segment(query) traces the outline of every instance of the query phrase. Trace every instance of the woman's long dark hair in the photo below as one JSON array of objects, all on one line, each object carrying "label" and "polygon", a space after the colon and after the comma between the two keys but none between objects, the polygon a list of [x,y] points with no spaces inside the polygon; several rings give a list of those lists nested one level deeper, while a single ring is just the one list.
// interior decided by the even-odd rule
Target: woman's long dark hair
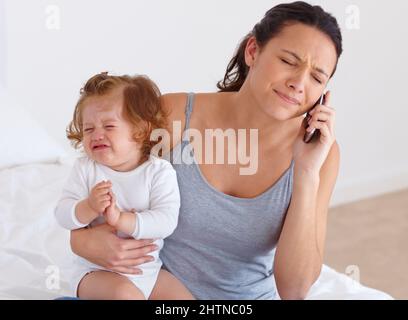
[{"label": "woman's long dark hair", "polygon": [[[224,92],[239,91],[244,82],[249,71],[249,67],[245,64],[245,49],[249,39],[254,36],[258,44],[262,48],[271,39],[279,34],[283,27],[292,23],[302,23],[306,25],[314,27],[329,36],[335,45],[337,56],[337,62],[342,52],[342,37],[340,29],[336,19],[331,14],[326,12],[319,6],[314,6],[302,1],[298,1],[292,3],[284,4],[280,4],[267,11],[264,17],[241,42],[236,53],[229,63],[223,80],[220,81],[216,84],[220,92]],[[337,63],[331,76],[335,73],[337,67]]]}]

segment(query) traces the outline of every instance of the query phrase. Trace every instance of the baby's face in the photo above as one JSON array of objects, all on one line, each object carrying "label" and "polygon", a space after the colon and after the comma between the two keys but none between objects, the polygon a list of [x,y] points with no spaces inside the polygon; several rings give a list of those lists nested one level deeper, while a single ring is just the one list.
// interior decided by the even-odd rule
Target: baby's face
[{"label": "baby's face", "polygon": [[117,90],[107,95],[92,97],[85,100],[82,114],[83,128],[83,144],[85,152],[89,157],[97,162],[109,167],[114,170],[119,171],[128,171],[137,167],[141,158],[140,144],[135,141],[132,136],[134,131],[130,122],[123,118],[123,99],[121,90]]}]

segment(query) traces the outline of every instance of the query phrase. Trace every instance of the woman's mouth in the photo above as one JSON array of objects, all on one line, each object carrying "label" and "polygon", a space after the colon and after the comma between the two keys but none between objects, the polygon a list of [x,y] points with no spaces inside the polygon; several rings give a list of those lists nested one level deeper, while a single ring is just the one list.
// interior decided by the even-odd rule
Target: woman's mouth
[{"label": "woman's mouth", "polygon": [[297,99],[293,98],[290,97],[276,90],[273,91],[284,101],[290,104],[295,105],[299,105],[300,103]]}]

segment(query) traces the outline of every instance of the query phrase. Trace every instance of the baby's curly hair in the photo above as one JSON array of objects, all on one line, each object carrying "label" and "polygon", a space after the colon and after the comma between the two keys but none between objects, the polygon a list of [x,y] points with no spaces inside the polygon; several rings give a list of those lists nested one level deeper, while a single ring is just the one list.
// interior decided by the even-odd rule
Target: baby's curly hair
[{"label": "baby's curly hair", "polygon": [[75,149],[82,148],[83,132],[82,114],[86,99],[90,97],[101,96],[111,93],[115,89],[121,88],[123,93],[123,116],[135,127],[134,140],[142,144],[142,152],[144,156],[148,156],[153,147],[159,141],[151,141],[150,136],[152,131],[157,128],[167,128],[167,116],[163,110],[160,100],[161,94],[159,89],[154,82],[144,75],[130,76],[126,75],[118,76],[108,75],[108,72],[103,72],[90,78],[85,85],[80,91],[80,97],[77,103],[74,111],[73,118],[66,130],[67,137]]}]

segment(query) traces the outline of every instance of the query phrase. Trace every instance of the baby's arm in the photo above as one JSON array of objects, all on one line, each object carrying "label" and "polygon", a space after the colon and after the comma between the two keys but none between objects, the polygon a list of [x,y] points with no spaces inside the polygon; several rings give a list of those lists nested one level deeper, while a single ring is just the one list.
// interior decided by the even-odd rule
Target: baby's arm
[{"label": "baby's arm", "polygon": [[117,230],[125,233],[137,239],[147,239],[154,238],[163,239],[171,234],[176,227],[178,218],[180,203],[180,199],[176,173],[169,163],[167,165],[163,165],[154,175],[152,179],[152,186],[150,192],[150,209],[137,212],[121,212],[116,205],[116,197],[110,190],[110,204],[106,209],[104,215],[107,222]]},{"label": "baby's arm", "polygon": [[150,193],[150,208],[146,210],[136,212],[137,219],[132,236],[136,239],[163,239],[169,236],[175,229],[177,225],[180,205],[180,197],[176,173],[171,164],[162,160],[163,162],[160,167],[153,175]]},{"label": "baby's arm", "polygon": [[86,177],[84,167],[86,163],[84,159],[77,159],[72,169],[69,177],[62,191],[61,197],[55,209],[55,217],[59,224],[64,228],[69,230],[73,230],[85,227],[87,224],[82,223],[77,219],[76,212],[76,207],[82,200],[87,198],[89,193],[86,182]]},{"label": "baby's arm", "polygon": [[[109,204],[110,203],[103,203],[103,195],[100,194],[104,191],[99,189],[104,186],[101,184],[97,184],[92,190],[90,194],[87,185],[87,165],[86,158],[80,158],[75,163],[68,179],[62,191],[62,194],[55,210],[55,216],[59,224],[64,228],[69,230],[73,230],[85,227],[103,211]],[[106,186],[106,190],[110,189]],[[100,209],[104,209],[101,211],[97,211]]]}]

